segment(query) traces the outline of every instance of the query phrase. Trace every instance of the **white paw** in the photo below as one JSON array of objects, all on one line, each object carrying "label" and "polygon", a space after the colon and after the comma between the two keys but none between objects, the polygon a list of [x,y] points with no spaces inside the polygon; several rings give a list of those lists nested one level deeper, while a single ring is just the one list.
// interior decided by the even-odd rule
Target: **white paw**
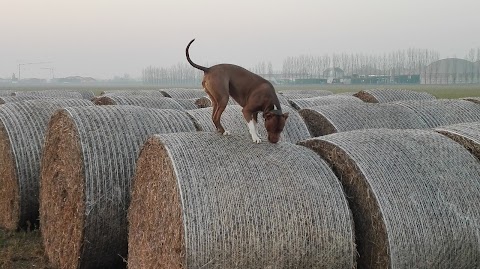
[{"label": "white paw", "polygon": [[224,131],[223,135],[226,136],[230,135],[232,134],[228,131]]},{"label": "white paw", "polygon": [[257,136],[258,137],[252,137],[253,142],[259,144],[257,143],[261,143],[261,139]]}]

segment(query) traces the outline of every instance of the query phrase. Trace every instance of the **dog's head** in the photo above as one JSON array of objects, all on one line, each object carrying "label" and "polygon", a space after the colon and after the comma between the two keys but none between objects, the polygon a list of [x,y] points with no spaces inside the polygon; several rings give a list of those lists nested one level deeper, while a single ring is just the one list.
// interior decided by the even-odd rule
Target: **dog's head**
[{"label": "dog's head", "polygon": [[288,117],[288,113],[284,113],[282,114],[281,110],[271,110],[273,111],[266,112],[264,115],[265,123],[265,127],[267,131],[268,137],[268,141],[271,143],[277,143],[280,139],[280,135],[284,128],[286,121]]}]

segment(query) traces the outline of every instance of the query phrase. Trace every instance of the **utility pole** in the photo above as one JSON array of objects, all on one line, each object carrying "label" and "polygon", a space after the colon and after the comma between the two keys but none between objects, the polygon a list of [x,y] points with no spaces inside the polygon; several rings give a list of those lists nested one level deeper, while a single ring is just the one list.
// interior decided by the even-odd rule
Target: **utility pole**
[{"label": "utility pole", "polygon": [[21,66],[31,65],[42,64],[49,64],[53,62],[33,62],[31,63],[19,63],[18,66],[18,79],[19,83],[21,79]]}]

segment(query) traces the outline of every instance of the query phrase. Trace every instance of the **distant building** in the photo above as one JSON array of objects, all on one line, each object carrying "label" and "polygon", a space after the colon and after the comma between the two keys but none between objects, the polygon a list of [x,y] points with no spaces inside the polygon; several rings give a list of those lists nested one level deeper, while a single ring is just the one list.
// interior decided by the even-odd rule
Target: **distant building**
[{"label": "distant building", "polygon": [[479,69],[480,65],[478,61],[474,63],[467,60],[456,58],[449,58],[445,59],[439,60],[425,67],[425,69],[421,71],[420,78],[421,84],[455,84],[480,83]]}]

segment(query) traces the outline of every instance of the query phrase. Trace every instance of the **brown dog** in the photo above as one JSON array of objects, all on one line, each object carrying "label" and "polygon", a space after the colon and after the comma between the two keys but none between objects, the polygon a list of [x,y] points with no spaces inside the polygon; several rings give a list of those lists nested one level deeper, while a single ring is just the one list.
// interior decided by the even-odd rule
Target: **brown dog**
[{"label": "brown dog", "polygon": [[265,119],[265,125],[268,135],[268,141],[272,143],[277,143],[280,138],[280,134],[283,130],[288,114],[282,112],[279,100],[271,83],[263,78],[239,66],[228,64],[219,64],[208,68],[196,64],[190,59],[189,52],[189,48],[195,39],[192,39],[186,48],[186,56],[189,63],[194,67],[205,72],[202,84],[205,90],[212,102],[213,110],[212,119],[217,131],[225,135],[230,133],[223,128],[220,121],[221,115],[227,105],[230,96],[241,106],[243,107],[242,111],[251,135],[252,139],[256,144],[261,142],[258,134],[257,125],[258,114],[261,110]]}]

